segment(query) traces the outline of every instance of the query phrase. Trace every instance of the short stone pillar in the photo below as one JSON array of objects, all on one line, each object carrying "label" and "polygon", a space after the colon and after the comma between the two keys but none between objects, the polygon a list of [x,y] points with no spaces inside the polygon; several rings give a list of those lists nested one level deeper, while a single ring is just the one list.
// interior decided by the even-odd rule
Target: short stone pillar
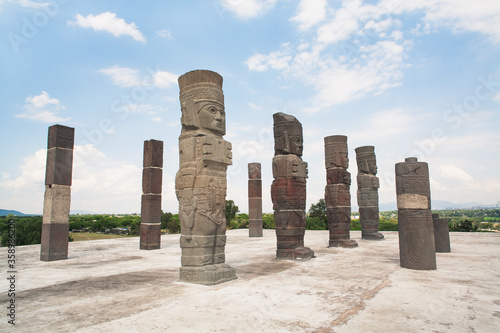
[{"label": "short stone pillar", "polygon": [[413,157],[409,157],[403,162],[395,164],[398,216],[399,242],[400,254],[400,263],[402,267],[411,269],[422,270],[431,270],[436,269],[436,264],[434,230],[431,207],[429,175],[428,164],[424,162],[418,162],[417,158]]},{"label": "short stone pillar", "polygon": [[234,269],[225,263],[226,228],[225,203],[227,183],[226,178],[227,167],[232,164],[231,143],[222,139],[226,132],[224,97],[222,89],[223,79],[218,73],[206,70],[194,70],[179,77],[180,99],[182,115],[181,120],[182,128],[179,140],[180,167],[176,175],[176,194],[179,201],[179,216],[181,228],[180,244],[182,252],[180,274],[180,281],[208,285],[225,282],[236,278]]},{"label": "short stone pillar", "polygon": [[379,204],[378,189],[380,186],[378,177],[376,177],[377,171],[376,158],[373,146],[363,146],[355,149],[358,169],[357,182],[358,186],[357,193],[357,198],[359,209],[361,229],[362,229],[362,239],[367,240],[380,240],[384,239],[384,236],[378,232],[379,218]]},{"label": "short stone pillar", "polygon": [[444,218],[439,218],[439,214],[435,213],[437,214],[432,214],[434,230],[435,246],[436,253],[444,253],[451,252],[449,232],[449,223],[450,219]]},{"label": "short stone pillar", "polygon": [[140,249],[145,250],[160,249],[161,245],[161,208],[162,186],[163,149],[163,141],[154,140],[144,141],[143,173],[142,184],[141,216],[140,233]]},{"label": "short stone pillar", "polygon": [[48,143],[45,184],[45,190],[42,228],[40,260],[45,261],[51,261],[68,259],[69,219],[71,196],[72,173],[74,140],[74,128],[58,125],[49,126],[48,135]]},{"label": "short stone pillar", "polygon": [[249,237],[262,237],[263,235],[262,205],[262,191],[261,168],[261,163],[248,163],[248,170],[249,175],[248,186],[249,214]]},{"label": "short stone pillar", "polygon": [[306,191],[307,163],[302,160],[303,141],[302,124],[293,116],[282,113],[273,114],[274,124],[275,154],[272,163],[274,181],[271,187],[271,196],[273,204],[277,242],[276,259],[308,260],[314,257],[314,251],[304,245],[304,238],[306,226],[305,210],[306,206]]},{"label": "short stone pillar", "polygon": [[327,209],[327,215],[329,230],[329,247],[335,247],[354,248],[358,246],[357,242],[350,239],[351,207],[350,194],[351,174],[347,171],[348,165],[348,155],[347,136],[341,135],[332,135],[324,138],[325,152],[325,162],[327,177],[327,184],[325,188],[325,201]]}]

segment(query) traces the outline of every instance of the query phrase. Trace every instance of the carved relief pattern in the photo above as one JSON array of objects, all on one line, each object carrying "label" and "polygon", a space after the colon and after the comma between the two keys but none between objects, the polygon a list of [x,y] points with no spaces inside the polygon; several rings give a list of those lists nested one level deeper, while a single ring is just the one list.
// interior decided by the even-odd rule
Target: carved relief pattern
[{"label": "carved relief pattern", "polygon": [[[430,209],[430,196],[429,175],[427,163],[422,162],[418,162],[416,158],[408,158],[403,162],[396,164],[396,188],[398,203],[398,213],[400,256],[400,262],[402,267],[413,269],[424,270],[436,269],[436,265],[434,228],[432,216]],[[420,208],[405,208],[414,206],[405,202],[411,200],[421,200],[423,195],[428,203],[428,205],[413,205]]]},{"label": "carved relief pattern", "polygon": [[185,74],[179,77],[180,97],[182,115],[181,119],[182,129],[179,139],[179,158],[180,166],[176,176],[176,194],[179,201],[179,216],[181,227],[181,245],[182,253],[180,275],[182,281],[204,284],[215,284],[236,278],[234,271],[230,266],[224,263],[225,234],[226,230],[225,203],[227,183],[226,176],[227,167],[232,164],[231,144],[223,139],[225,132],[225,119],[224,98],[222,90],[222,77],[213,71],[197,70]]},{"label": "carved relief pattern", "polygon": [[302,128],[301,124],[295,117],[282,113],[273,114],[274,124],[275,154],[272,164],[274,181],[271,186],[271,195],[274,211],[277,240],[277,259],[304,260],[310,259],[315,255],[312,250],[304,246],[305,223],[307,164],[301,159],[303,145]]}]

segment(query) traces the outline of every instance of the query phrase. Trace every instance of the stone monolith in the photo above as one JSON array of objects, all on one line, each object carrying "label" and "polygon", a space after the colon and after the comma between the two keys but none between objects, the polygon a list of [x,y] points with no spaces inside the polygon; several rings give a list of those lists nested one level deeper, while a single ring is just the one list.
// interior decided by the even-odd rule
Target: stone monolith
[{"label": "stone monolith", "polygon": [[350,194],[351,174],[347,171],[348,165],[348,154],[347,137],[343,135],[332,135],[324,138],[325,150],[325,162],[327,177],[327,184],[325,188],[325,201],[327,209],[327,216],[330,236],[329,243],[329,247],[336,247],[353,248],[358,246],[357,242],[350,239],[351,207]]},{"label": "stone monolith", "polygon": [[226,126],[222,78],[218,73],[206,70],[194,70],[179,77],[182,130],[179,139],[180,167],[176,176],[176,194],[179,201],[179,216],[181,227],[180,245],[182,252],[180,274],[180,281],[209,285],[225,282],[236,278],[234,269],[225,262],[226,229],[225,204],[227,182],[226,177],[227,167],[232,164],[231,143],[224,140]]},{"label": "stone monolith", "polygon": [[304,245],[304,239],[306,224],[305,210],[306,206],[306,191],[307,163],[302,160],[303,141],[302,124],[293,116],[282,113],[273,114],[274,124],[275,154],[272,163],[274,181],[271,186],[271,196],[273,204],[277,242],[276,259],[308,260],[314,257],[314,251]]},{"label": "stone monolith", "polygon": [[261,168],[261,163],[248,163],[248,170],[249,175],[248,186],[249,214],[249,237],[262,237],[263,235],[262,205],[262,191]]},{"label": "stone monolith", "polygon": [[42,228],[40,260],[45,261],[51,261],[68,259],[69,219],[71,196],[72,173],[74,140],[74,128],[58,125],[49,126],[48,135],[48,144],[46,166],[45,190]]},{"label": "stone monolith", "polygon": [[435,213],[437,214],[432,214],[433,220],[434,231],[435,247],[436,253],[444,253],[451,252],[450,242],[449,229],[449,225],[450,219],[444,218],[439,218],[439,214]]},{"label": "stone monolith", "polygon": [[396,188],[398,212],[398,219],[400,258],[400,263],[402,267],[419,270],[429,270],[436,269],[435,243],[433,221],[431,207],[429,175],[428,163],[422,162],[418,162],[417,158],[413,157],[405,158],[405,162],[400,162],[395,165],[396,180]]},{"label": "stone monolith", "polygon": [[153,140],[144,141],[143,173],[142,184],[143,188],[142,192],[141,209],[140,240],[140,249],[146,250],[159,249],[161,246],[161,208],[162,186],[163,150],[163,141]]},{"label": "stone monolith", "polygon": [[359,208],[360,220],[362,231],[362,239],[367,240],[380,240],[384,239],[384,236],[378,232],[379,216],[379,201],[378,197],[379,179],[376,175],[377,171],[376,158],[373,146],[363,146],[355,149],[358,169],[357,182],[358,187],[357,192],[357,200]]}]

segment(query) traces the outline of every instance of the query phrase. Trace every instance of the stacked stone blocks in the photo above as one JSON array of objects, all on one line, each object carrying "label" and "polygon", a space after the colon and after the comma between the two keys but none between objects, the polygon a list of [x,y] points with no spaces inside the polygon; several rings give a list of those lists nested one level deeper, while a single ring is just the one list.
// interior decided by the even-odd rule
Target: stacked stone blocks
[{"label": "stacked stone blocks", "polygon": [[144,142],[143,172],[142,183],[143,187],[142,191],[141,210],[140,241],[140,249],[146,250],[159,249],[161,246],[161,209],[162,187],[163,150],[163,142],[156,140],[149,140]]},{"label": "stacked stone blocks", "polygon": [[69,218],[71,198],[72,172],[74,141],[74,128],[58,125],[49,126],[48,135],[48,143],[46,167],[45,188],[41,244],[41,250],[40,259],[43,261],[52,261],[66,259],[68,258]]},{"label": "stacked stone blocks", "polygon": [[402,267],[419,270],[431,270],[436,269],[436,264],[434,230],[431,205],[429,175],[429,171],[427,163],[418,161],[415,157],[405,158],[405,162],[397,163],[395,167],[396,173],[396,188],[398,212],[398,226],[400,254],[400,263]]},{"label": "stacked stone blocks", "polygon": [[261,163],[248,163],[248,170],[249,175],[248,186],[249,210],[249,237],[263,237],[262,205],[262,191],[261,168]]}]

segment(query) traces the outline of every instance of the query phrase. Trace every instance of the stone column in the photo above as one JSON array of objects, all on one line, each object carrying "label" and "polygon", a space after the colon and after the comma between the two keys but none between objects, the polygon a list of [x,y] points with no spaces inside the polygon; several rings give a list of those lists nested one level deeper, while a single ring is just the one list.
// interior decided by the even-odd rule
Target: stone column
[{"label": "stone column", "polygon": [[271,187],[271,196],[273,203],[277,241],[277,259],[301,260],[308,260],[314,257],[314,252],[309,248],[304,246],[304,239],[306,224],[305,212],[306,204],[306,191],[307,163],[302,161],[303,139],[301,123],[293,116],[282,113],[273,114],[274,124],[275,154],[272,164],[274,180]]},{"label": "stone column", "polygon": [[350,190],[351,178],[350,174],[347,170],[348,166],[348,154],[347,137],[342,135],[332,135],[324,138],[325,148],[325,161],[327,173],[327,184],[325,188],[325,201],[327,209],[327,217],[328,221],[330,238],[329,243],[329,247],[336,247],[353,248],[358,246],[357,242],[350,240],[351,206],[350,197]]},{"label": "stone column", "polygon": [[231,143],[224,140],[225,130],[225,117],[224,98],[222,88],[222,77],[217,73],[206,70],[194,70],[179,77],[180,99],[182,115],[181,120],[182,128],[179,140],[180,167],[176,176],[176,194],[179,201],[179,216],[181,227],[180,245],[182,252],[180,274],[180,281],[209,285],[225,282],[236,278],[234,269],[225,263],[226,226],[225,211],[225,203],[227,183],[226,178],[227,167],[232,164]]},{"label": "stone column", "polygon": [[417,158],[413,157],[405,158],[405,162],[400,162],[395,165],[396,177],[396,192],[397,196],[400,261],[401,266],[409,269],[426,270],[436,269],[436,264],[434,231],[431,207],[429,175],[428,164],[424,162],[418,162]]},{"label": "stone column", "polygon": [[140,249],[147,250],[160,249],[161,245],[161,207],[162,185],[163,149],[163,141],[154,140],[144,141],[143,176],[142,180],[143,190],[141,205],[140,243]]},{"label": "stone column", "polygon": [[48,135],[48,144],[46,168],[45,189],[40,260],[45,261],[51,261],[68,259],[69,219],[71,195],[72,173],[74,138],[74,128],[58,125],[49,126]]},{"label": "stone column", "polygon": [[249,237],[263,237],[262,205],[262,192],[261,169],[261,163],[249,163],[248,166],[249,177],[248,184],[249,213]]},{"label": "stone column", "polygon": [[444,253],[451,252],[450,244],[449,229],[449,223],[450,219],[444,218],[439,218],[439,214],[432,214],[433,220],[434,231],[435,247],[436,253]]},{"label": "stone column", "polygon": [[379,201],[378,197],[379,179],[376,175],[377,172],[376,159],[373,146],[363,146],[355,149],[358,169],[357,182],[358,186],[357,193],[357,198],[360,216],[360,222],[362,230],[362,239],[367,240],[380,240],[384,239],[384,236],[378,232],[379,216]]}]

